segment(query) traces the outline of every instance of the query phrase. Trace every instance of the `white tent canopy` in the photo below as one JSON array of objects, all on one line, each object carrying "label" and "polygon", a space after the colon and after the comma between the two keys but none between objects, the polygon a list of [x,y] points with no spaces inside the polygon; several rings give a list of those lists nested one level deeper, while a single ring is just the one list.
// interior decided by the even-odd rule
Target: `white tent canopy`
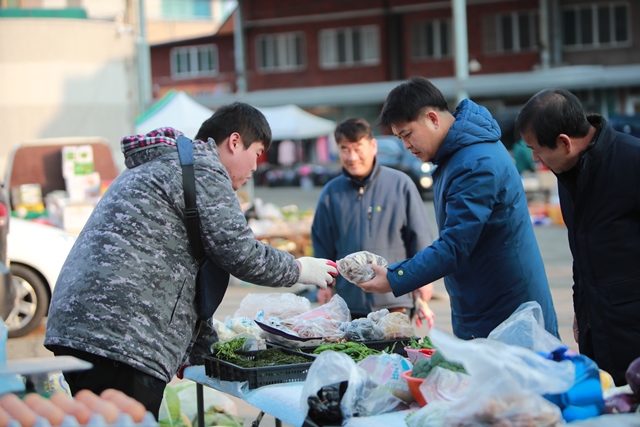
[{"label": "white tent canopy", "polygon": [[291,139],[295,140],[320,137],[332,134],[335,128],[336,122],[316,116],[307,112],[294,104],[284,105],[285,106],[259,108],[265,116],[271,128],[273,140],[278,140]]},{"label": "white tent canopy", "polygon": [[172,127],[181,131],[189,138],[194,138],[203,121],[210,117],[213,113],[213,111],[198,103],[192,99],[185,93],[181,91],[169,91],[148,110],[135,120],[135,125],[136,133],[141,134],[145,134],[152,130],[163,127]]},{"label": "white tent canopy", "polygon": [[[146,112],[136,119],[135,125],[137,134],[144,134],[154,129],[162,127],[173,127],[181,131],[188,137],[194,138],[203,121],[212,115],[213,111],[195,101],[182,91],[170,91],[157,102]],[[259,108],[265,116],[272,130],[272,140],[278,140],[291,139],[295,140],[320,137],[333,134],[336,122],[313,115],[294,105],[285,105],[277,107]]]}]

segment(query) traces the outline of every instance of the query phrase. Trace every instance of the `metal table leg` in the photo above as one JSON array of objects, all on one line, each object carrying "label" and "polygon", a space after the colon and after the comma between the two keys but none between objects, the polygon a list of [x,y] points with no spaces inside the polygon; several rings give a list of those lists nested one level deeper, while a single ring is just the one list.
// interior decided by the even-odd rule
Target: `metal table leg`
[{"label": "metal table leg", "polygon": [[203,389],[203,385],[199,383],[196,383],[197,395],[197,409],[198,425],[199,427],[203,427],[205,419],[204,414],[204,408]]}]

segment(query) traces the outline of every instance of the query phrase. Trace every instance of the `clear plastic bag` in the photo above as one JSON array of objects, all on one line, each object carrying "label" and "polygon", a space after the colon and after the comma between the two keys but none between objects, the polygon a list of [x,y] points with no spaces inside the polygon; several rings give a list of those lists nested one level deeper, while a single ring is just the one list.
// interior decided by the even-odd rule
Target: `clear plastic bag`
[{"label": "clear plastic bag", "polygon": [[375,272],[367,265],[374,264],[386,267],[388,264],[385,258],[367,251],[359,251],[348,255],[341,259],[337,260],[338,270],[342,276],[352,283],[359,283],[368,281],[375,277]]},{"label": "clear plastic bag", "polygon": [[[569,389],[574,382],[575,368],[571,361],[556,362],[545,358],[526,348],[489,339],[461,340],[435,329],[430,332],[432,341],[448,360],[461,363],[470,376],[468,387],[461,391],[453,402],[440,402],[449,405],[441,424],[432,425],[461,426],[479,426],[497,422],[512,423],[522,422],[526,425],[537,426],[554,426],[563,423],[560,409],[541,396],[545,394],[561,393]],[[439,404],[432,409],[428,405],[421,409],[424,413],[421,417],[432,417],[429,411],[441,409]]]},{"label": "clear plastic bag", "polygon": [[416,336],[410,318],[406,314],[398,312],[391,312],[379,319],[377,324],[384,332],[384,339],[389,340],[401,338],[406,338]]},{"label": "clear plastic bag", "polygon": [[402,400],[397,397],[387,388],[375,381],[371,374],[357,364],[346,354],[328,350],[321,353],[310,367],[303,388],[300,402],[303,413],[307,413],[309,409],[308,397],[317,396],[322,387],[338,384],[344,381],[348,381],[348,386],[340,402],[340,406],[344,418],[343,422],[354,416],[370,416],[389,412],[395,409],[398,405],[402,404]]},{"label": "clear plastic bag", "polygon": [[345,336],[348,341],[360,342],[365,341],[373,341],[382,340],[384,337],[384,330],[378,326],[375,322],[368,318],[358,318],[345,325]]},{"label": "clear plastic bag", "polygon": [[565,344],[553,335],[546,331],[544,324],[544,320],[542,310],[538,302],[533,301],[522,303],[511,316],[500,324],[489,334],[488,339],[492,339],[500,341],[507,344],[520,346],[536,352],[540,352],[549,353],[559,348],[566,348]]},{"label": "clear plastic bag", "polygon": [[254,320],[260,311],[264,311],[264,318],[277,317],[281,319],[288,319],[312,309],[309,299],[290,293],[250,294],[245,296],[241,302],[239,307],[232,317],[237,317],[246,316]]}]

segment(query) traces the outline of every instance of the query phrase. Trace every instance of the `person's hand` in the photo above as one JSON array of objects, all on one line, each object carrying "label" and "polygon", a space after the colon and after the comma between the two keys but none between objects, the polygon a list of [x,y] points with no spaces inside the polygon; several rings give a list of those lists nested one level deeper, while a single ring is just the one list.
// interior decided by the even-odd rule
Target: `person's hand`
[{"label": "person's hand", "polygon": [[332,283],[334,281],[334,277],[338,275],[337,264],[333,261],[321,258],[305,257],[301,257],[296,260],[298,263],[300,271],[300,275],[298,279],[298,283],[305,284],[312,284],[317,286],[322,289],[326,288],[328,284]]},{"label": "person's hand", "polygon": [[422,320],[426,320],[430,329],[433,328],[434,320],[436,316],[434,312],[430,308],[425,300],[421,298],[417,290],[415,302],[416,306],[416,313],[415,320],[418,327],[422,327]]},{"label": "person's hand", "polygon": [[575,342],[578,343],[579,341],[579,331],[577,321],[577,317],[574,313],[573,328],[573,333]]},{"label": "person's hand", "polygon": [[332,298],[333,294],[333,292],[331,288],[327,287],[328,288],[324,288],[318,289],[317,295],[317,299],[319,304],[324,304],[328,302]]},{"label": "person's hand", "polygon": [[376,276],[372,279],[366,282],[359,283],[355,284],[362,289],[367,292],[378,293],[388,293],[392,291],[392,289],[388,281],[387,276],[387,269],[383,267],[373,264],[369,264],[369,267],[375,272]]}]

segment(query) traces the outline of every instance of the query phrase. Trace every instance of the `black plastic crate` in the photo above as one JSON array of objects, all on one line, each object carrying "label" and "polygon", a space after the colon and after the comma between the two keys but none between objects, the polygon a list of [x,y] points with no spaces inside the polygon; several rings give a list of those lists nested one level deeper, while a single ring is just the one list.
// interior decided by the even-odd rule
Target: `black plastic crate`
[{"label": "black plastic crate", "polygon": [[[207,376],[225,381],[238,382],[248,381],[249,389],[253,389],[268,385],[283,383],[305,381],[309,369],[316,356],[284,348],[279,348],[279,350],[287,354],[297,355],[309,360],[309,362],[305,363],[249,368],[242,367],[226,361],[219,359],[212,355],[206,355],[203,357],[205,362],[205,372]],[[244,355],[251,359],[260,350],[251,352],[238,352],[238,354]]]}]

